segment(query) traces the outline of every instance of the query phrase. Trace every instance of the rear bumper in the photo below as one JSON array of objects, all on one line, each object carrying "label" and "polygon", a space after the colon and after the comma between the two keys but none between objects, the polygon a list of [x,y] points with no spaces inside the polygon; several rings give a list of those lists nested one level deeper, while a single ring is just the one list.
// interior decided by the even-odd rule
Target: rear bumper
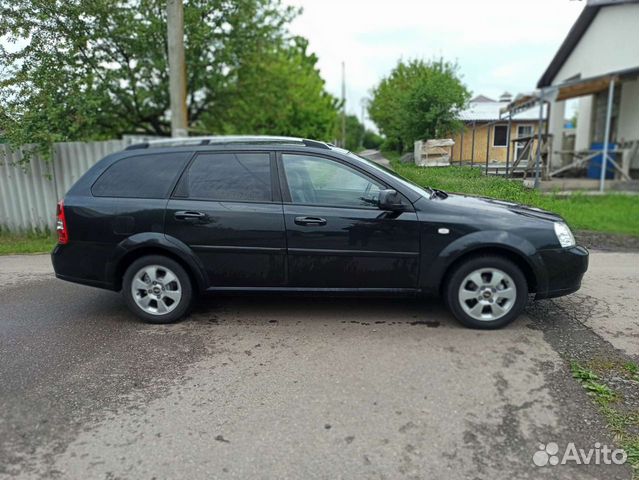
[{"label": "rear bumper", "polygon": [[84,278],[78,278],[56,273],[55,276],[56,278],[70,282],[93,287],[111,290],[116,290],[113,284],[100,281],[93,280],[89,280]]},{"label": "rear bumper", "polygon": [[111,290],[116,290],[115,285],[107,280],[104,270],[103,260],[95,258],[94,251],[80,244],[68,245],[63,245],[57,244],[51,253],[52,263],[56,277],[63,280],[75,283]]},{"label": "rear bumper", "polygon": [[545,288],[537,292],[535,299],[553,298],[566,295],[576,292],[581,286],[582,279],[588,267],[589,259],[589,252],[585,247],[579,246],[574,247],[546,250],[539,251],[539,254],[545,267],[546,273],[546,277]]}]

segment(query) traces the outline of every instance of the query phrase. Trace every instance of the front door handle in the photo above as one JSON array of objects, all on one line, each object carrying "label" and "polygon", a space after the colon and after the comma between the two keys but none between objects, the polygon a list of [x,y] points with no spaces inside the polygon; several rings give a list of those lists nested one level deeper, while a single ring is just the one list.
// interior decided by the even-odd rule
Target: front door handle
[{"label": "front door handle", "polygon": [[174,213],[174,218],[178,220],[184,220],[191,221],[195,220],[200,221],[206,219],[206,214],[202,212],[194,211],[178,211]]},{"label": "front door handle", "polygon": [[326,219],[318,217],[295,217],[295,224],[305,226],[323,226],[327,224]]}]

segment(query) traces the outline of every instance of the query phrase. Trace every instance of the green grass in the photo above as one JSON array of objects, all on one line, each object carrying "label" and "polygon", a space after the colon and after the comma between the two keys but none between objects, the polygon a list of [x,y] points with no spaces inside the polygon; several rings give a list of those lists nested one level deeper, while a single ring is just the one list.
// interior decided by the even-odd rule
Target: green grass
[{"label": "green grass", "polygon": [[575,229],[639,236],[639,197],[619,194],[610,194],[598,196],[591,196],[577,193],[569,196],[558,196],[554,194],[546,194],[524,187],[521,181],[483,175],[480,170],[467,167],[424,168],[409,164],[402,164],[399,160],[399,153],[384,151],[383,154],[389,159],[394,170],[401,175],[421,185],[429,186],[450,192],[490,197],[542,208],[559,214]]},{"label": "green grass", "polygon": [[639,365],[633,362],[629,362],[623,365],[623,367],[624,371],[628,373],[630,375],[631,379],[637,382],[639,382]]},{"label": "green grass", "polygon": [[615,442],[624,449],[628,456],[628,462],[633,470],[633,479],[639,480],[639,436],[636,432],[639,427],[639,412],[629,411],[623,407],[623,396],[619,395],[604,383],[594,369],[603,374],[613,372],[619,375],[626,375],[634,379],[638,367],[634,362],[621,365],[614,362],[603,362],[594,359],[587,367],[573,360],[570,364],[572,375],[582,386],[593,399],[599,408],[615,438]]},{"label": "green grass", "polygon": [[573,378],[577,379],[588,392],[588,394],[594,397],[598,401],[606,404],[616,400],[616,394],[606,385],[600,382],[598,376],[590,370],[582,366],[576,362],[571,362],[571,369]]},{"label": "green grass", "polygon": [[56,242],[55,238],[48,234],[28,234],[22,235],[12,234],[5,232],[0,232],[0,255],[17,254],[47,253],[51,251]]}]

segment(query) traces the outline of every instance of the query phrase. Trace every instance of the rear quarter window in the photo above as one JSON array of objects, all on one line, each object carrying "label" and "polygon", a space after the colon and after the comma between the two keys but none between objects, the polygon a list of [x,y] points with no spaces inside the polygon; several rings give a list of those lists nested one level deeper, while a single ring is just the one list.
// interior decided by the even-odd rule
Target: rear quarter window
[{"label": "rear quarter window", "polygon": [[124,158],[115,162],[102,173],[92,186],[91,191],[94,196],[101,197],[146,198],[166,198],[176,178],[183,168],[186,162],[191,157],[191,152],[179,152],[177,153],[167,153],[139,155]]}]

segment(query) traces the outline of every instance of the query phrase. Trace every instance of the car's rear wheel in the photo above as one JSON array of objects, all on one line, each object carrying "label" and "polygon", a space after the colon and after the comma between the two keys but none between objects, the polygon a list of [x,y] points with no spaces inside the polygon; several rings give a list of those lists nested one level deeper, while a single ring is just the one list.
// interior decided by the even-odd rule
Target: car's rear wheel
[{"label": "car's rear wheel", "polygon": [[127,269],[124,276],[122,290],[127,305],[133,313],[148,323],[165,324],[177,321],[187,313],[191,305],[193,296],[191,281],[187,273],[181,265],[170,258],[159,255],[149,255],[141,258],[133,262]]},{"label": "car's rear wheel", "polygon": [[472,258],[456,267],[449,277],[445,292],[447,304],[457,319],[467,327],[483,329],[491,329],[503,327],[517,318],[525,307],[528,299],[528,288],[526,278],[518,266],[506,258],[495,256],[478,256]]}]

